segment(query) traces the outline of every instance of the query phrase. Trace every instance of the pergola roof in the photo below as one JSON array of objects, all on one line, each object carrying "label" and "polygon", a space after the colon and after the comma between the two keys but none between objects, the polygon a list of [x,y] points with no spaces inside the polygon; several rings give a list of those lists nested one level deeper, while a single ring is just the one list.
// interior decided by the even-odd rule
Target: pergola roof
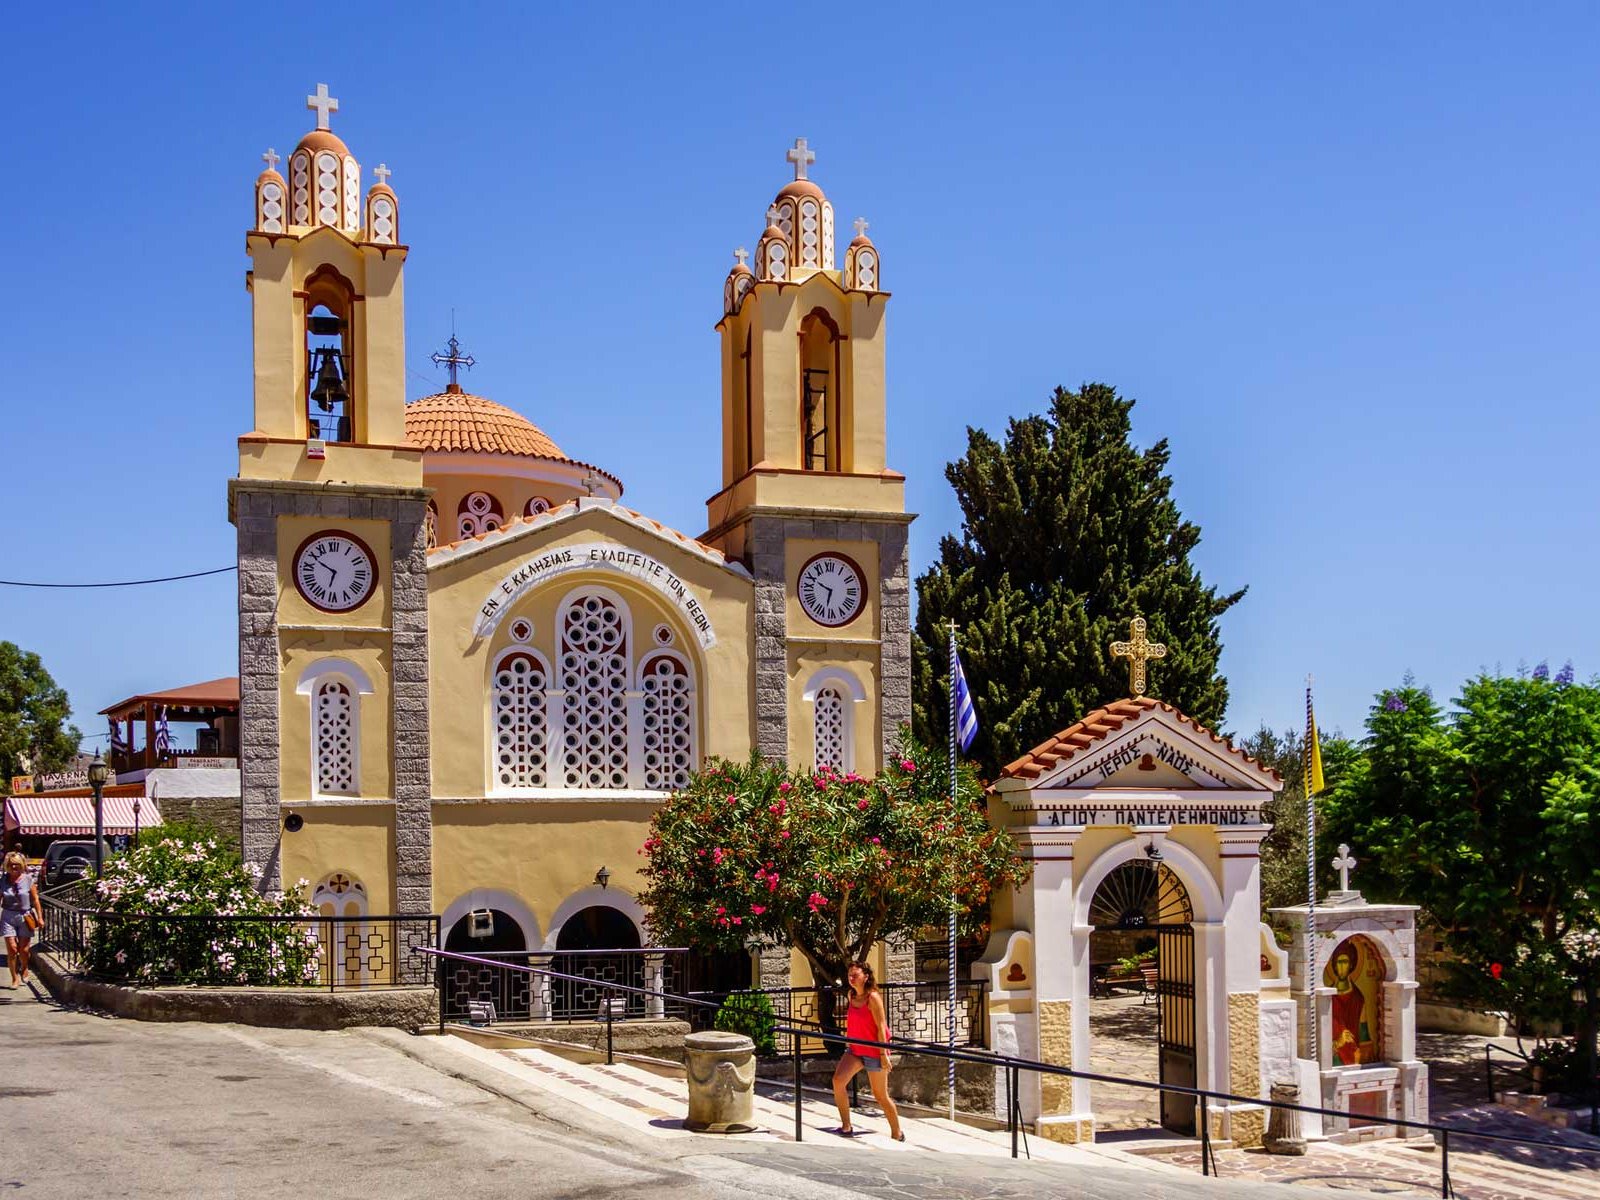
[{"label": "pergola roof", "polygon": [[237,711],[240,703],[239,679],[235,676],[216,679],[163,691],[137,695],[101,710],[100,714],[118,718],[127,717],[151,704],[176,709],[196,709]]}]

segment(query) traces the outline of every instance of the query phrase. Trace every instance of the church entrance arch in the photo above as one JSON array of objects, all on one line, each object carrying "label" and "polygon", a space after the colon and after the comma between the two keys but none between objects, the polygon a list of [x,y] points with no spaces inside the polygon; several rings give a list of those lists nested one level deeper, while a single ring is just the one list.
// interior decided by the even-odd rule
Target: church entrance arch
[{"label": "church entrance arch", "polygon": [[[1091,1002],[1091,1038],[1115,1041],[1093,1069],[1136,1077],[1149,1066],[1143,1060],[1144,1048],[1154,1038],[1156,1081],[1193,1088],[1197,1080],[1196,1045],[1194,907],[1179,875],[1159,859],[1147,856],[1127,860],[1111,870],[1098,885],[1090,902],[1092,995]],[[1195,1128],[1195,1103],[1190,1095],[1159,1093],[1159,1123],[1168,1130],[1193,1135]],[[1108,1113],[1103,1129],[1119,1123],[1140,1124],[1136,1111],[1149,1108],[1145,1089],[1124,1089],[1136,1096],[1119,1096],[1129,1110],[1120,1121],[1110,1115],[1111,1106],[1097,1099],[1095,1110]],[[1096,1091],[1107,1095],[1116,1086],[1096,1084]]]},{"label": "church entrance arch", "polygon": [[604,904],[592,904],[574,913],[560,925],[548,969],[561,975],[578,978],[550,978],[550,1011],[556,1019],[592,1019],[603,1012],[606,1000],[620,1001],[620,1014],[633,1017],[646,1015],[646,998],[636,993],[608,992],[603,984],[614,983],[642,989],[646,986],[646,956],[638,953],[642,945],[638,926],[620,909]]},{"label": "church entrance arch", "polygon": [[[470,1002],[492,1003],[496,1020],[527,1020],[531,1015],[531,988],[527,973],[501,970],[491,965],[446,959],[441,999],[446,1020],[467,1020]],[[449,952],[483,957],[510,964],[527,965],[527,957],[516,952],[528,950],[526,935],[517,920],[503,910],[489,908],[470,911],[457,919],[447,932],[444,949]]]}]

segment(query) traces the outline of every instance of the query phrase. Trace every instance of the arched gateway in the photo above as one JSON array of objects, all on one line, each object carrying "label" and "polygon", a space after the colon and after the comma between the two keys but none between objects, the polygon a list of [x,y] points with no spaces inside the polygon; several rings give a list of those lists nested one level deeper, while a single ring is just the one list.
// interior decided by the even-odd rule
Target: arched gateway
[{"label": "arched gateway", "polygon": [[[1279,776],[1168,705],[1140,695],[1095,711],[1007,767],[995,785],[997,810],[1035,870],[1027,886],[995,898],[990,946],[974,972],[990,982],[990,1045],[1003,1051],[1086,1070],[1090,1061],[1089,1001],[1098,987],[1090,942],[1097,929],[1150,924],[1158,946],[1161,1078],[1237,1095],[1263,1096],[1262,1056],[1293,1060],[1293,1003],[1264,993],[1258,845],[1268,831],[1260,810],[1280,785]],[[1024,1078],[1021,1107],[1042,1135],[1066,1142],[1091,1139],[1096,1125],[1088,1081],[1064,1077]],[[1265,1132],[1265,1111],[1256,1105],[1213,1106],[1213,1132],[1250,1146]],[[1172,1096],[1160,1108],[1163,1125],[1193,1132],[1192,1107]]]}]

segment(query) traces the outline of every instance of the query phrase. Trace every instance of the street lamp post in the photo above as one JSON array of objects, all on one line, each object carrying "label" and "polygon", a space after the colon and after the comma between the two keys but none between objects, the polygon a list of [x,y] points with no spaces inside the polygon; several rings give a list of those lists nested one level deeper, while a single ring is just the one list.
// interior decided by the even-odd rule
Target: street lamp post
[{"label": "street lamp post", "polygon": [[132,806],[134,818],[133,845],[136,850],[139,846],[141,801],[135,795]]},{"label": "street lamp post", "polygon": [[96,879],[100,878],[103,872],[103,841],[104,835],[102,793],[110,772],[108,766],[97,751],[87,770],[88,779],[93,795],[95,823],[94,862]]}]

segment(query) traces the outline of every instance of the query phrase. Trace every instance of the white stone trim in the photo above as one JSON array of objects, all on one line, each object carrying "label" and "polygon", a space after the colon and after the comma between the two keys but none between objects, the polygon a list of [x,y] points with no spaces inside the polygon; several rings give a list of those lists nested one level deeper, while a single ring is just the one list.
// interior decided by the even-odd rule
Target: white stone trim
[{"label": "white stone trim", "polygon": [[867,700],[867,691],[855,675],[839,667],[830,666],[819,669],[810,676],[804,688],[802,698],[809,703],[814,702],[816,691],[831,684],[840,685],[854,702],[861,703]]},{"label": "white stone trim", "polygon": [[[1188,892],[1194,915],[1193,923],[1197,928],[1203,924],[1221,923],[1226,915],[1220,886],[1197,854],[1164,837],[1160,842],[1163,863],[1174,871]],[[1106,877],[1119,865],[1145,857],[1146,838],[1130,837],[1108,849],[1091,861],[1074,881],[1073,925],[1088,927],[1090,907],[1095,893]]]},{"label": "white stone trim", "polygon": [[440,931],[441,942],[447,940],[450,932],[456,924],[471,911],[482,909],[496,909],[505,913],[517,922],[522,931],[528,950],[537,950],[540,943],[539,924],[531,909],[518,895],[504,890],[489,888],[475,888],[459,896],[446,907],[441,914]]},{"label": "white stone trim", "polygon": [[[616,910],[629,919],[638,931],[641,947],[649,946],[649,942],[644,921],[645,911],[633,895],[624,889],[611,887],[603,888],[594,883],[572,894],[558,906],[551,920],[551,928],[544,938],[542,950],[555,951],[560,932],[565,923],[578,913],[589,907],[606,907]],[[596,862],[596,870],[608,864]]]},{"label": "white stone trim", "polygon": [[[308,697],[309,791],[312,798],[355,796],[360,797],[362,793],[361,748],[362,706],[360,697],[376,693],[370,678],[355,662],[339,657],[314,659],[302,672],[296,684],[296,694]],[[321,766],[318,749],[317,708],[320,690],[329,683],[346,686],[351,694],[350,719],[350,767],[352,790],[348,792],[323,792],[319,784]]]}]

